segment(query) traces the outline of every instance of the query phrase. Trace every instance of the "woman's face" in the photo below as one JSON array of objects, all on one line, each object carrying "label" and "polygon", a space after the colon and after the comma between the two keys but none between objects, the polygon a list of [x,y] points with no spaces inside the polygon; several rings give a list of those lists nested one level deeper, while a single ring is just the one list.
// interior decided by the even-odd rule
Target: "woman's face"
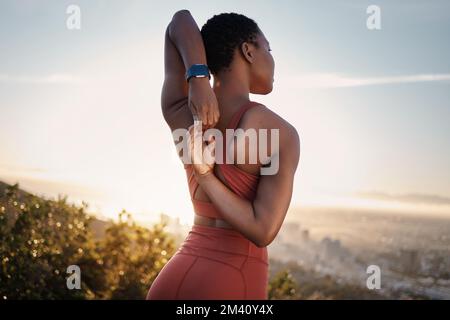
[{"label": "woman's face", "polygon": [[255,47],[254,54],[254,61],[251,66],[250,71],[250,93],[257,94],[261,94],[265,95],[271,92],[273,88],[274,74],[275,63],[270,51],[271,51],[268,40],[265,37],[261,30],[256,39],[259,47]]}]

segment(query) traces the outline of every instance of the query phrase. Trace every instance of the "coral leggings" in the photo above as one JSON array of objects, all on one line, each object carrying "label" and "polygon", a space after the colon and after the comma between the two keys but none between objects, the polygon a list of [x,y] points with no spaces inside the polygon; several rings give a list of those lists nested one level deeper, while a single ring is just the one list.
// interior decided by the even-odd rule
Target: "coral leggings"
[{"label": "coral leggings", "polygon": [[267,299],[268,267],[267,247],[259,248],[235,230],[197,225],[193,225],[191,230],[179,249],[162,269],[152,284],[147,295],[147,299],[152,300],[175,299],[198,300],[228,300],[233,299],[238,300],[242,299],[263,300]]}]

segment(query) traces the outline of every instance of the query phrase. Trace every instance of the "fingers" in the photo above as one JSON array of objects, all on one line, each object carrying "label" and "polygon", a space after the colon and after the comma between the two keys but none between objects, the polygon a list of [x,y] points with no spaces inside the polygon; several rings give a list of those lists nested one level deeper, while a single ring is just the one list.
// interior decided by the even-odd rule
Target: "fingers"
[{"label": "fingers", "polygon": [[190,106],[190,110],[193,116],[193,120],[196,121],[201,121],[203,125],[207,125],[208,123],[208,114],[207,112],[209,108],[201,107],[196,106],[191,100],[189,106]]},{"label": "fingers", "polygon": [[215,125],[214,120],[214,112],[212,107],[207,108],[209,109],[208,116],[208,125],[207,123],[208,128],[210,128],[214,126]]},{"label": "fingers", "polygon": [[215,144],[216,146],[214,134],[206,132],[205,135],[203,139],[203,147],[204,151],[203,154],[204,160],[206,164],[212,166],[215,162]]},{"label": "fingers", "polygon": [[210,107],[208,106],[201,106],[199,112],[199,119],[202,123],[203,129],[205,130],[212,126],[213,119],[211,113]]},{"label": "fingers", "polygon": [[198,111],[195,105],[189,97],[188,105],[191,112],[193,116],[193,120],[196,121],[200,120],[200,118],[198,112]]},{"label": "fingers", "polygon": [[194,167],[195,172],[200,174],[204,174],[213,170],[215,162],[215,149],[216,143],[215,139],[213,135],[209,135],[207,139],[208,141],[208,145],[204,140],[204,135],[202,131],[199,127],[195,125],[191,125],[188,130],[187,136],[188,140],[188,150],[191,161]]},{"label": "fingers", "polygon": [[206,128],[210,128],[215,127],[219,120],[220,115],[219,112],[217,102],[213,102],[206,108],[208,109],[207,116],[205,119],[204,126],[205,124]]},{"label": "fingers", "polygon": [[192,101],[190,104],[190,109],[193,115],[194,121],[201,121],[203,126],[204,130],[211,128],[215,126],[219,120],[220,116],[219,109],[216,101],[215,101],[207,105],[196,106]]},{"label": "fingers", "polygon": [[213,107],[213,112],[214,126],[218,123],[220,116],[220,114],[219,109],[217,103],[216,104],[214,109]]},{"label": "fingers", "polygon": [[211,116],[212,126],[215,126],[219,120],[220,115],[219,111],[218,102],[215,96],[215,94],[212,98],[212,102],[209,109],[211,113]]},{"label": "fingers", "polygon": [[202,108],[202,111],[201,111],[199,116],[195,117],[194,116],[194,120],[201,121],[202,126],[202,130],[205,130],[213,126],[213,116],[210,111],[207,110],[210,108]]},{"label": "fingers", "polygon": [[195,163],[201,163],[202,146],[204,145],[203,136],[201,128],[198,127],[198,124],[194,124],[189,127],[187,136],[188,146],[189,151],[191,160]]},{"label": "fingers", "polygon": [[216,142],[213,137],[213,139],[210,139],[208,145],[205,146],[206,151],[204,154],[206,164],[211,165],[215,163],[215,152]]},{"label": "fingers", "polygon": [[202,110],[202,125],[206,125],[207,127],[208,123],[208,108],[203,107]]}]

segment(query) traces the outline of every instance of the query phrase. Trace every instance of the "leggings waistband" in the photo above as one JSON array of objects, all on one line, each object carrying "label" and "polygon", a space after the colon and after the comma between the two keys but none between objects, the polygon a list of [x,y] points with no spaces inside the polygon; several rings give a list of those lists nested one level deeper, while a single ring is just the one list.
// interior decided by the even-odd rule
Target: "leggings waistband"
[{"label": "leggings waistband", "polygon": [[203,248],[213,250],[226,252],[232,254],[238,254],[246,256],[258,258],[266,262],[268,261],[267,248],[265,247],[260,248],[253,243],[236,230],[221,228],[198,225],[193,225],[182,245],[181,246]]}]

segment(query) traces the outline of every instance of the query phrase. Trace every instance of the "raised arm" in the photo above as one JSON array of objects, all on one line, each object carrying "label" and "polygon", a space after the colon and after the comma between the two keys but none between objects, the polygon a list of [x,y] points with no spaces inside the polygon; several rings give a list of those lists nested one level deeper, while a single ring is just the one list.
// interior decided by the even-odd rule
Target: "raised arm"
[{"label": "raised arm", "polygon": [[[212,202],[221,212],[224,219],[231,225],[259,247],[264,247],[270,244],[276,236],[283,222],[291,200],[294,176],[297,168],[300,154],[300,143],[296,129],[276,115],[269,120],[269,128],[279,128],[279,151],[271,150],[271,157],[279,156],[279,171],[273,175],[262,175],[259,182],[256,197],[252,202],[240,197],[223,184],[214,174],[212,170],[206,170],[204,174],[197,174],[203,170],[194,170],[197,180]],[[272,115],[270,111],[265,111],[262,116],[253,120],[254,125],[249,126],[255,128],[257,123],[262,123],[267,128],[267,122],[263,117]]]},{"label": "raised arm", "polygon": [[193,122],[192,118],[192,114],[197,114],[200,119],[207,128],[213,126],[217,123],[219,116],[217,101],[214,93],[207,78],[191,78],[188,85],[185,79],[186,70],[193,64],[207,64],[205,50],[200,31],[195,21],[188,10],[182,10],[175,13],[171,21],[166,29],[165,38],[164,60],[165,68],[165,77],[161,95],[161,105],[164,117],[172,130],[180,128],[186,128]]}]

